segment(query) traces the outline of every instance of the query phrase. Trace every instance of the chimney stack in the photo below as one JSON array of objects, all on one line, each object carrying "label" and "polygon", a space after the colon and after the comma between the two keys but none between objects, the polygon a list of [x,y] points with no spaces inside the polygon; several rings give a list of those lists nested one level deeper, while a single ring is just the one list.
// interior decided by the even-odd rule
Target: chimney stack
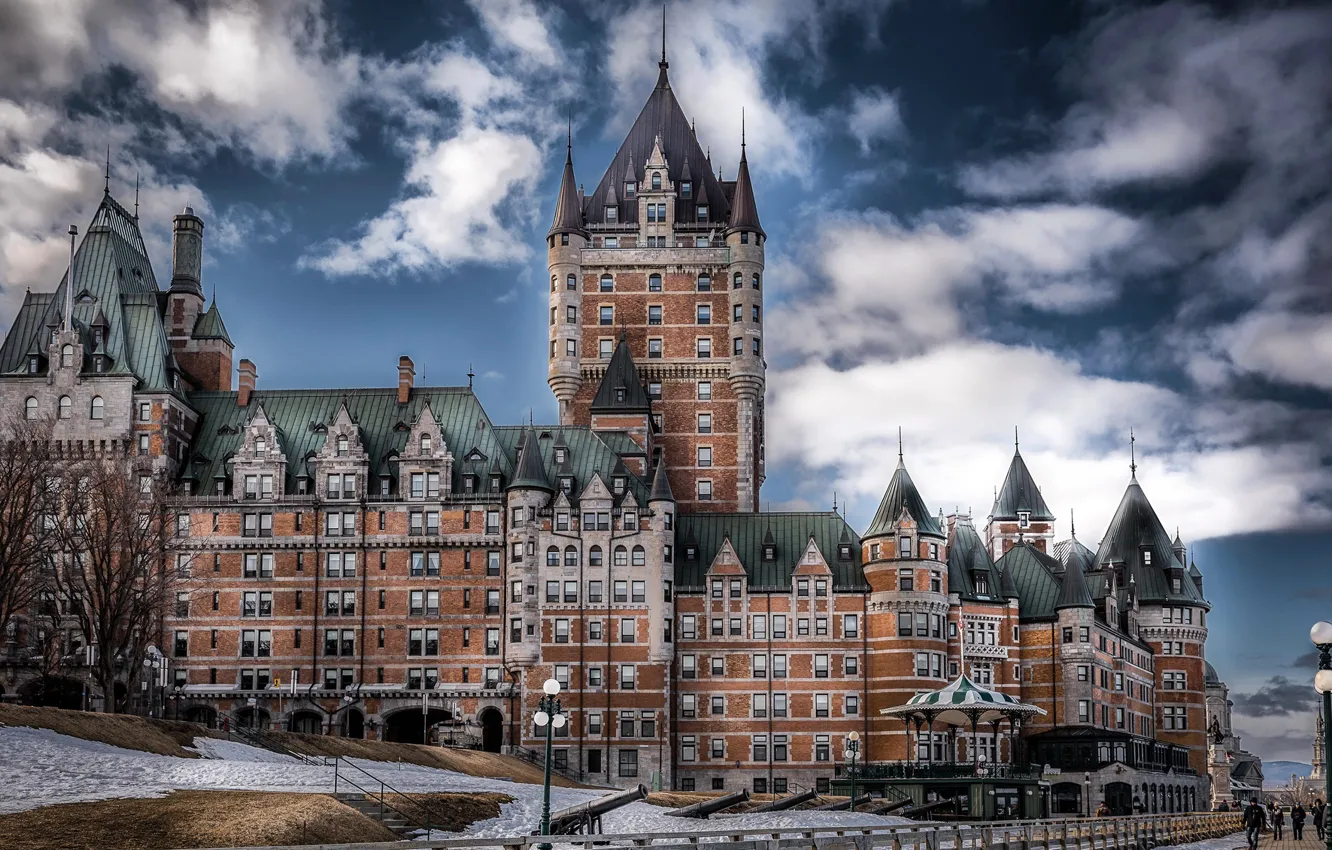
[{"label": "chimney stack", "polygon": [[254,363],[247,359],[242,359],[238,366],[238,406],[247,407],[251,396],[255,389],[257,377],[257,369]]},{"label": "chimney stack", "polygon": [[408,403],[414,383],[414,364],[410,357],[405,355],[400,357],[398,368],[399,374],[397,400],[400,405]]},{"label": "chimney stack", "polygon": [[203,294],[201,283],[203,221],[195,215],[193,209],[187,206],[173,221],[173,273],[170,290],[174,292],[187,292],[195,295],[202,300]]}]

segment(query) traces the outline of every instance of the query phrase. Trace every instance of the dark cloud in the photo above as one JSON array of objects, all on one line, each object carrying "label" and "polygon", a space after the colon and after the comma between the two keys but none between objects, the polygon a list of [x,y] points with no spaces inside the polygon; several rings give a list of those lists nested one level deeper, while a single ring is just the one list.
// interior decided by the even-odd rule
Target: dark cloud
[{"label": "dark cloud", "polygon": [[1314,670],[1318,668],[1319,654],[1317,650],[1311,650],[1300,655],[1292,662],[1291,666],[1296,668],[1306,670]]},{"label": "dark cloud", "polygon": [[1273,676],[1259,689],[1251,693],[1236,693],[1231,696],[1236,709],[1239,713],[1255,717],[1286,716],[1315,710],[1317,703],[1316,695],[1311,682],[1294,681],[1284,676]]}]

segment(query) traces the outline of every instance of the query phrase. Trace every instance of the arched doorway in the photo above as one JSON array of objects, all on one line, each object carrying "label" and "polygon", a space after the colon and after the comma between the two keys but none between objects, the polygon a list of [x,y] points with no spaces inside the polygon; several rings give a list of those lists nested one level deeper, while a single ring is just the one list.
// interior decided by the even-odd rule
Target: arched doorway
[{"label": "arched doorway", "polygon": [[360,739],[364,738],[364,715],[358,708],[348,708],[344,713],[342,721],[342,736],[348,738]]},{"label": "arched doorway", "polygon": [[1082,786],[1075,782],[1064,782],[1052,785],[1052,814],[1071,814],[1076,815],[1082,813]]},{"label": "arched doorway", "polygon": [[294,711],[288,718],[288,731],[297,733],[318,735],[322,733],[323,719],[321,713],[308,709]]},{"label": "arched doorway", "polygon": [[1104,799],[1112,815],[1130,815],[1132,810],[1132,788],[1128,783],[1120,782],[1108,782],[1104,788]]},{"label": "arched doorway", "polygon": [[184,714],[184,720],[191,722],[203,724],[211,728],[217,728],[218,724],[218,712],[212,706],[199,705],[188,707]]},{"label": "arched doorway", "polygon": [[400,710],[386,717],[384,721],[383,733],[384,741],[421,744],[426,743],[425,727],[450,720],[450,712],[439,708],[432,708],[423,716],[421,710],[414,708]]},{"label": "arched doorway", "polygon": [[264,730],[268,728],[270,720],[268,711],[261,708],[245,706],[235,712],[237,725],[246,728]]},{"label": "arched doorway", "polygon": [[491,706],[481,711],[479,719],[482,727],[482,739],[483,751],[497,753],[501,752],[503,741],[503,719],[500,711]]},{"label": "arched doorway", "polygon": [[53,707],[71,710],[79,710],[83,709],[84,686],[81,681],[69,677],[51,676],[31,679],[19,687],[17,694],[19,701],[24,705]]}]

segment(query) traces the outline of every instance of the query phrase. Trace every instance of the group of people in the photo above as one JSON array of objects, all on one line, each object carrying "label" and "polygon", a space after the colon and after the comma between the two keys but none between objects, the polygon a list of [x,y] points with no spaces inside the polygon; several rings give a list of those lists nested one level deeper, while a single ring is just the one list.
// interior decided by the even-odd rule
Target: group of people
[{"label": "group of people", "polygon": [[[1275,802],[1269,803],[1266,809],[1255,800],[1244,810],[1243,821],[1250,850],[1257,850],[1259,833],[1270,825],[1275,841],[1283,840],[1286,815],[1284,808]],[[1302,840],[1305,821],[1311,817],[1319,840],[1325,840],[1326,820],[1326,806],[1320,798],[1307,811],[1298,801],[1290,810],[1291,838],[1296,841]]]}]

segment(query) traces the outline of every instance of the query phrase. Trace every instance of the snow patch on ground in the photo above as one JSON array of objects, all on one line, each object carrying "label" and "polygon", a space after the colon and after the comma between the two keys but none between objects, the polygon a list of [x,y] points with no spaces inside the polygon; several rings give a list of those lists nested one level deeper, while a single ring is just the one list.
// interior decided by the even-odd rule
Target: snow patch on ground
[{"label": "snow patch on ground", "polygon": [[[12,813],[54,804],[125,797],[159,797],[178,789],[209,790],[243,790],[333,793],[335,767],[312,764],[239,743],[198,737],[194,747],[206,758],[190,759],[144,753],[62,735],[49,730],[23,727],[0,727],[0,765],[4,765],[5,781],[0,784],[0,813]],[[485,838],[531,833],[540,819],[542,786],[474,776],[427,767],[355,759],[349,761],[401,792],[497,792],[513,797],[498,817],[474,824],[466,833]],[[910,823],[905,818],[845,812],[784,812],[714,817],[706,822],[671,817],[664,808],[638,801],[603,817],[605,833],[677,832],[730,828],[888,826]],[[600,797],[605,790],[552,787],[552,812]],[[377,789],[377,782],[345,765],[339,771],[339,790],[351,790],[346,780]],[[1201,850],[1227,850],[1231,848],[1197,848]]]}]

